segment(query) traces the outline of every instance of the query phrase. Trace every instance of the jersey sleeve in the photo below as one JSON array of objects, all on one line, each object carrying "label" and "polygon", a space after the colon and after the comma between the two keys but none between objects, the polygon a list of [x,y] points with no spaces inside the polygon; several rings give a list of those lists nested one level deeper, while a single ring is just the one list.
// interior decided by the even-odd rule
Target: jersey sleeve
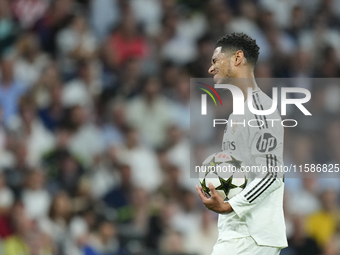
[{"label": "jersey sleeve", "polygon": [[235,212],[240,217],[242,217],[263,201],[273,192],[283,185],[283,176],[282,172],[283,161],[282,157],[283,151],[283,128],[281,125],[281,119],[279,115],[275,113],[275,118],[279,120],[272,123],[267,119],[273,119],[273,118],[262,116],[255,116],[255,118],[261,119],[265,122],[261,128],[257,127],[249,127],[249,145],[251,149],[251,156],[256,165],[261,171],[258,172],[252,171],[255,176],[251,182],[249,182],[244,190],[228,201]]}]

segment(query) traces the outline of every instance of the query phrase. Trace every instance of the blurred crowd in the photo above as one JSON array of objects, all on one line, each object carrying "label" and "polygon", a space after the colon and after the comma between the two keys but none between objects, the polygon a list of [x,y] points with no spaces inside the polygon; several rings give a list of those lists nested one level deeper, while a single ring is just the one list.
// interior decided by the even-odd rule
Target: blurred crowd
[{"label": "blurred crowd", "polygon": [[[215,42],[221,36],[231,32],[243,32],[254,38],[260,46],[260,56],[255,72],[257,78],[278,77],[296,78],[300,85],[312,91],[311,109],[313,121],[303,119],[296,129],[286,129],[285,161],[292,164],[317,163],[340,163],[340,86],[334,82],[325,86],[308,83],[305,78],[332,78],[340,76],[340,2],[334,0],[112,0],[0,0],[0,255],[73,255],[186,254],[209,255],[217,238],[217,215],[205,209],[194,190],[197,180],[189,178],[190,142],[190,77],[209,77],[208,70]],[[320,179],[312,175],[286,180],[285,210],[290,247],[281,252],[285,255],[340,255],[340,179]],[[208,142],[210,138],[208,134],[201,142]]]}]

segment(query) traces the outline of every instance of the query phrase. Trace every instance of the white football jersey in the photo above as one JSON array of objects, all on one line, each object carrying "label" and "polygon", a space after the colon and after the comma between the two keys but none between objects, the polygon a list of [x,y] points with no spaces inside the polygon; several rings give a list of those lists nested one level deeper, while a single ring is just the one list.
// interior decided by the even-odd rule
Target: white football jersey
[{"label": "white football jersey", "polygon": [[[252,96],[248,96],[244,106],[244,115],[230,114],[223,138],[222,150],[228,152],[238,160],[242,161],[242,165],[246,171],[248,181],[244,190],[232,198],[228,201],[232,207],[234,211],[228,214],[220,214],[218,222],[219,234],[219,240],[225,240],[249,236],[253,237],[258,245],[277,247],[287,247],[283,209],[283,196],[284,188],[283,175],[279,172],[269,170],[271,166],[283,166],[283,146],[284,132],[281,122],[281,117],[277,110],[273,113],[269,115],[256,115],[251,112],[248,107],[248,101],[251,97],[254,109],[263,110],[271,109],[272,103],[272,99],[258,88],[253,91]],[[254,165],[258,170],[268,169],[263,173],[255,171]]]}]

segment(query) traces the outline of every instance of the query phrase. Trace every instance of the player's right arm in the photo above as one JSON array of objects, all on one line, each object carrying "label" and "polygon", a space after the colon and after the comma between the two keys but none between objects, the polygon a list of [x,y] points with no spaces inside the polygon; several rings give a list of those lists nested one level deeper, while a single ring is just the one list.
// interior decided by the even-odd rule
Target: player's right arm
[{"label": "player's right arm", "polygon": [[233,211],[233,209],[230,205],[229,203],[225,203],[222,198],[218,195],[215,188],[212,183],[209,183],[209,188],[211,192],[211,194],[210,198],[206,197],[204,193],[203,192],[202,187],[196,185],[196,189],[199,196],[206,207],[210,210],[214,211],[214,212],[223,214],[225,213],[229,213]]}]

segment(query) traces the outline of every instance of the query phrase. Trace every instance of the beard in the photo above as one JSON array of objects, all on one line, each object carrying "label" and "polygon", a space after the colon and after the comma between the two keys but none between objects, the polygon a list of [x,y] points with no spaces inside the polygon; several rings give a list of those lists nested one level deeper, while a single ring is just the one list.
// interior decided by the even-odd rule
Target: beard
[{"label": "beard", "polygon": [[234,78],[233,77],[230,71],[223,77],[214,78],[214,82],[217,84],[228,84],[235,85],[236,79]]},{"label": "beard", "polygon": [[214,78],[214,82],[217,84],[230,84],[230,82],[231,78],[229,77],[223,77],[219,78]]}]

